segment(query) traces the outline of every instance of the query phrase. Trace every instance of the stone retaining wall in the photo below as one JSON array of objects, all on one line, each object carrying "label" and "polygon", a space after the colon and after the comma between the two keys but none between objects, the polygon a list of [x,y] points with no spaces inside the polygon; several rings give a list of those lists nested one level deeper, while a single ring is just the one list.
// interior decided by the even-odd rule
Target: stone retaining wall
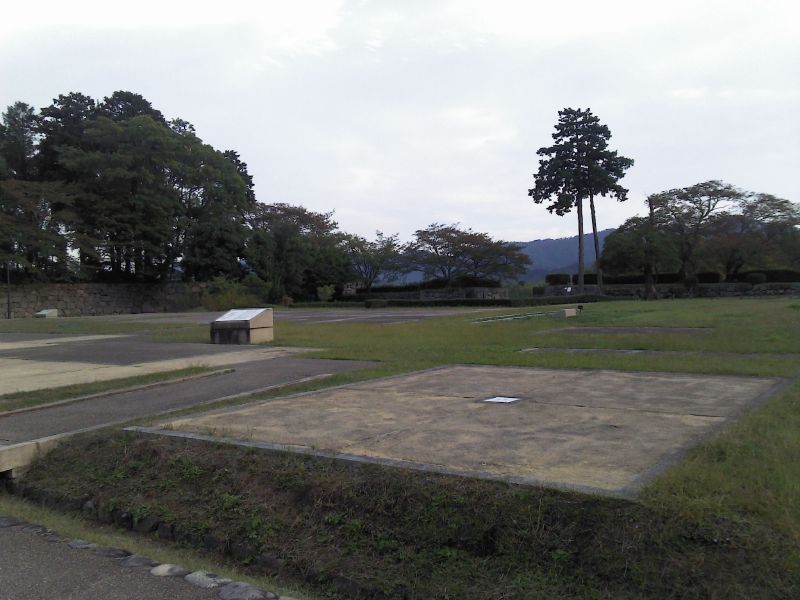
[{"label": "stone retaining wall", "polygon": [[[192,283],[174,282],[165,284],[101,284],[97,283],[75,284],[40,284],[12,285],[11,290],[11,310],[13,318],[31,317],[37,312],[43,309],[58,309],[60,316],[69,317],[110,315],[149,312],[166,312],[184,310],[201,306],[207,290],[207,283]],[[5,317],[7,309],[6,292],[3,288],[0,301],[0,317]]]}]

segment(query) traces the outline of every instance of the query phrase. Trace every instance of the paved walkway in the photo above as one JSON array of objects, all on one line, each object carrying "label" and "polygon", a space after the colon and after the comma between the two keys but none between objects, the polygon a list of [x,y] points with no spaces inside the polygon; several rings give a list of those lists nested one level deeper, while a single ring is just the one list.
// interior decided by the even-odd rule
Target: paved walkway
[{"label": "paved walkway", "polygon": [[245,346],[190,343],[156,343],[134,336],[125,335],[105,336],[16,335],[0,334],[0,394],[12,393],[135,376],[180,369],[193,366],[218,367],[303,353],[310,349],[270,346]]},{"label": "paved walkway", "polygon": [[364,368],[371,363],[355,361],[321,360],[290,358],[275,358],[235,364],[235,372],[159,386],[143,390],[112,394],[73,403],[4,416],[0,415],[0,447],[64,433],[121,422],[193,406],[231,395],[245,393],[271,386],[285,385],[302,379]]}]

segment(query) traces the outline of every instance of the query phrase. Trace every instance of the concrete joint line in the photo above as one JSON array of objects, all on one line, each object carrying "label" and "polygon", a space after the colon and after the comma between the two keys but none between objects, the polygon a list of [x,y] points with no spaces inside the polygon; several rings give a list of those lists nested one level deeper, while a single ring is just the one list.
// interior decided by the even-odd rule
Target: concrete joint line
[{"label": "concrete joint line", "polygon": [[143,390],[178,383],[235,372],[235,368],[227,368],[177,378],[126,387],[124,388],[112,389],[87,395],[52,402],[44,404],[37,405],[6,411],[0,411],[0,417],[2,417],[50,408],[102,397]]}]

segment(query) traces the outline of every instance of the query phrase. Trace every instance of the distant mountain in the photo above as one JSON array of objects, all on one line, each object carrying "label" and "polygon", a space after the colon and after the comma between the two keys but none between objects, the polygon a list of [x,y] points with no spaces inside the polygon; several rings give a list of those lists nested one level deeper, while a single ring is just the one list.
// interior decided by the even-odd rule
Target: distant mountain
[{"label": "distant mountain", "polygon": [[[572,237],[555,239],[544,239],[527,242],[515,242],[522,247],[522,251],[530,257],[533,263],[522,279],[528,282],[542,282],[546,274],[555,272],[576,273],[578,268],[578,235]],[[584,235],[585,247],[585,265],[588,271],[596,260],[593,239],[591,232]],[[615,229],[609,228],[598,232],[601,253],[605,239]]]}]

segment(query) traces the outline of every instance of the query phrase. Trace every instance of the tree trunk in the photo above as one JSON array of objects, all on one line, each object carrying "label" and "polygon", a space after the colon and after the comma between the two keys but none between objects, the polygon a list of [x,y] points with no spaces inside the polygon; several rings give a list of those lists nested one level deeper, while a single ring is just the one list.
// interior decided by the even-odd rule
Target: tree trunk
[{"label": "tree trunk", "polygon": [[603,282],[600,251],[596,220],[595,208],[593,200],[593,195],[591,192],[589,197],[590,203],[590,209],[593,233],[593,237],[596,260],[597,285],[600,294],[603,294]]},{"label": "tree trunk", "polygon": [[657,292],[655,286],[654,276],[655,270],[655,253],[651,237],[655,231],[655,221],[654,206],[650,197],[647,197],[649,212],[647,233],[644,238],[645,270],[645,289],[644,300],[657,299]]},{"label": "tree trunk", "polygon": [[578,220],[578,294],[584,294],[584,273],[585,269],[584,264],[584,235],[583,212],[582,198],[579,196],[576,200]]}]

